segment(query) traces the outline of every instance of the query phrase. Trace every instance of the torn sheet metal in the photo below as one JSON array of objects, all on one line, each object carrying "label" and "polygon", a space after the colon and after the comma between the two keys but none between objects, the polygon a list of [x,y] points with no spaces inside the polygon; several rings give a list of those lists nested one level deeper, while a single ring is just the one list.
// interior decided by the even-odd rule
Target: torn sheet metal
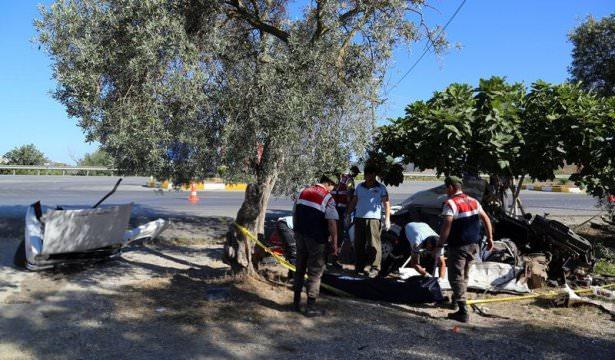
[{"label": "torn sheet metal", "polygon": [[145,238],[156,238],[168,225],[165,220],[159,219],[129,230],[128,226],[132,208],[132,204],[96,208],[61,210],[55,210],[40,208],[35,204],[28,208],[25,219],[25,248],[26,268],[33,270],[40,270],[66,263],[81,262],[113,256],[120,252],[121,247],[132,241]]},{"label": "torn sheet metal", "polygon": [[[515,267],[509,264],[494,262],[482,262],[480,263],[473,263],[470,268],[468,287],[470,289],[494,292],[502,292],[517,293],[521,294],[531,292],[527,284],[516,280],[523,271],[523,267]],[[412,268],[400,268],[399,271],[403,279],[418,275],[420,274]],[[439,279],[440,288],[443,290],[450,290],[451,288],[447,278]]]}]

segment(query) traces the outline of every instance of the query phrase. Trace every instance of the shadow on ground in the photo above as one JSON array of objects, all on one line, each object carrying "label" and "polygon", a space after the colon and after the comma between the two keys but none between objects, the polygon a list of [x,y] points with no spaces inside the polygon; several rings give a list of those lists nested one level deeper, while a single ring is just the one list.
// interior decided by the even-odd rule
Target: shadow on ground
[{"label": "shadow on ground", "polygon": [[[376,303],[355,301],[327,297],[323,302],[331,316],[312,320],[289,311],[289,292],[284,288],[253,280],[239,281],[219,277],[212,269],[203,268],[184,271],[163,279],[156,279],[133,286],[127,286],[112,295],[68,291],[59,293],[41,291],[35,298],[43,300],[30,304],[30,316],[10,316],[10,312],[0,319],[0,336],[2,344],[9,344],[37,358],[163,358],[248,358],[255,359],[288,358],[403,359],[420,358],[555,358],[570,359],[582,357],[612,359],[615,344],[612,339],[604,339],[582,334],[571,329],[546,327],[524,322],[496,321],[490,326],[462,326],[459,333],[451,331],[453,324],[445,320],[418,317],[406,312]],[[223,294],[219,300],[208,301],[209,293]]]}]

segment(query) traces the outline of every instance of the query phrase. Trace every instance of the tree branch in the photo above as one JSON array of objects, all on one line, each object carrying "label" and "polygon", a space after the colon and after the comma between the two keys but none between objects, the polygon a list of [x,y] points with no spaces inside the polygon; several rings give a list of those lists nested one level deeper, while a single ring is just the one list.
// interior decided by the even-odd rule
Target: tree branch
[{"label": "tree branch", "polygon": [[252,26],[257,29],[270,34],[276,37],[286,43],[288,43],[289,35],[287,32],[266,22],[262,21],[260,17],[246,8],[242,1],[238,0],[228,0],[224,2],[231,7],[229,10],[231,15],[235,15],[241,19],[245,20],[247,22]]}]

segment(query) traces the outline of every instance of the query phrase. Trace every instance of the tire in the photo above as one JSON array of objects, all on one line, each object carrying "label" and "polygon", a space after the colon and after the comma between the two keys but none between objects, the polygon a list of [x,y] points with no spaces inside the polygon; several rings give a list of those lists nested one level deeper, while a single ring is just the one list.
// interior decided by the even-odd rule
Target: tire
[{"label": "tire", "polygon": [[13,261],[15,266],[20,269],[26,269],[26,264],[27,260],[26,257],[25,244],[25,240],[26,239],[22,240],[18,246],[14,255]]}]

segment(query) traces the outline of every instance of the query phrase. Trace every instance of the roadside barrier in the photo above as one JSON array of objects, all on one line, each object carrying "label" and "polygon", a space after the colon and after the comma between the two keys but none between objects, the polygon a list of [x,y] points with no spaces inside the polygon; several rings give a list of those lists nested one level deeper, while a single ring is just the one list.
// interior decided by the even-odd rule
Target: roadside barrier
[{"label": "roadside barrier", "polygon": [[531,184],[527,185],[522,185],[522,190],[529,190],[547,192],[555,192],[576,193],[581,193],[583,192],[580,188],[566,185],[534,185]]},{"label": "roadside barrier", "polygon": [[[226,184],[221,182],[195,182],[194,184],[197,191],[245,191],[248,185],[244,183]],[[157,188],[170,191],[174,189],[174,184],[168,180],[158,181],[154,180],[151,176],[144,186],[152,188]],[[183,184],[179,185],[176,189],[183,191],[192,191],[192,183],[190,184]]]}]

